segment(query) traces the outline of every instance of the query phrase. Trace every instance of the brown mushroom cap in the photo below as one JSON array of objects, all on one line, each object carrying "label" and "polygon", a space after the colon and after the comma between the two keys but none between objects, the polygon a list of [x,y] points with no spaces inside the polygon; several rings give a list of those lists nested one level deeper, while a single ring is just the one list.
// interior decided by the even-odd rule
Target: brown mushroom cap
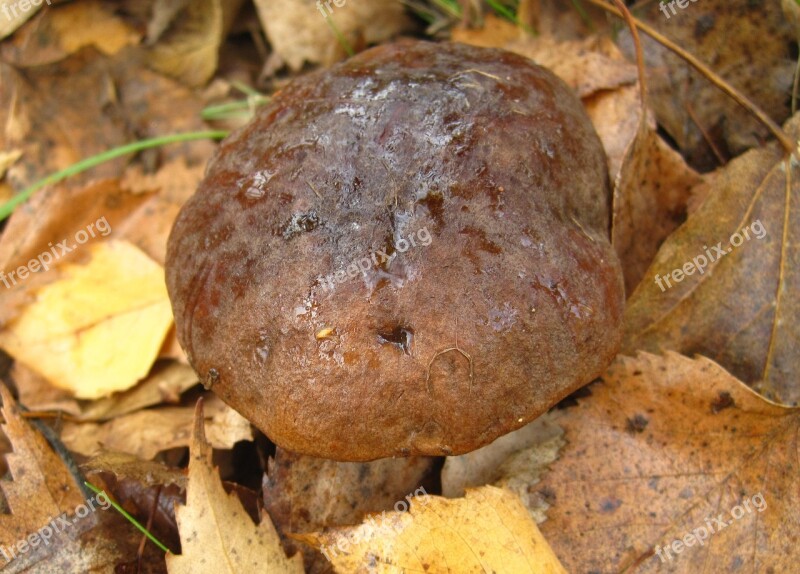
[{"label": "brown mushroom cap", "polygon": [[196,194],[181,210],[168,243],[167,282],[181,343],[203,381],[279,445],[292,451],[341,460],[366,460],[389,456],[458,454],[473,450],[527,423],[603,371],[618,350],[624,294],[619,263],[609,243],[609,189],[603,148],[578,99],[554,74],[513,53],[454,44],[408,41],[374,48],[332,68],[307,75],[283,90],[247,125],[223,142]]}]

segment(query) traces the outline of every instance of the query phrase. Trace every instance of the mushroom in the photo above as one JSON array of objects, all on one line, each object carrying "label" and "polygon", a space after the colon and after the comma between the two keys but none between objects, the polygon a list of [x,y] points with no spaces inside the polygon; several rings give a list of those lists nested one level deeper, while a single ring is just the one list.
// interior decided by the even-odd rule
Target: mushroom
[{"label": "mushroom", "polygon": [[334,67],[306,75],[282,90],[245,126],[221,143],[196,194],[183,206],[169,238],[166,273],[180,343],[204,383],[284,449],[339,460],[362,461],[391,456],[454,455],[470,451],[524,425],[603,372],[619,349],[624,293],[619,263],[609,243],[609,185],[603,148],[577,97],[554,74],[513,53],[449,43],[405,41],[370,49]]}]

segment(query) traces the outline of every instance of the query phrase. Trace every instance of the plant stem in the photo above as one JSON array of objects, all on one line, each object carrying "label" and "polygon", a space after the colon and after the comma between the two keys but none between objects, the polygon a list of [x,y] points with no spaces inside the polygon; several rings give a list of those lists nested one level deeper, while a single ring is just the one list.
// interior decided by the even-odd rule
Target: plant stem
[{"label": "plant stem", "polygon": [[84,484],[90,489],[97,494],[103,494],[112,506],[138,529],[149,539],[167,554],[172,554],[170,550],[156,538],[132,516],[110,497],[105,491],[98,488],[90,483],[85,481]]},{"label": "plant stem", "polygon": [[221,139],[227,136],[228,132],[216,130],[212,131],[194,132],[164,136],[138,141],[118,147],[80,161],[50,175],[32,184],[0,206],[0,222],[8,217],[18,205],[24,202],[36,191],[47,185],[59,182],[68,177],[80,173],[105,162],[135,152],[168,144],[206,139]]}]

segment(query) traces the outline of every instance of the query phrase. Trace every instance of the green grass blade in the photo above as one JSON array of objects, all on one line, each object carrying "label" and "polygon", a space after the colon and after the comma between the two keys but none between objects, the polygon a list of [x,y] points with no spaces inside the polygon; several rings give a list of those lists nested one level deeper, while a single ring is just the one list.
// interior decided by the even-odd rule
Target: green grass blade
[{"label": "green grass blade", "polygon": [[85,481],[84,484],[90,489],[97,494],[103,494],[113,507],[129,521],[149,539],[167,554],[172,554],[170,550],[156,538],[132,516],[114,501],[112,500],[110,496],[100,489],[90,483]]},{"label": "green grass blade", "polygon": [[206,139],[222,139],[229,134],[224,131],[215,130],[213,131],[194,132],[157,137],[124,145],[80,161],[50,175],[32,184],[0,206],[0,222],[8,217],[18,205],[24,202],[36,191],[47,185],[59,182],[69,177],[116,158],[132,153],[169,144]]}]

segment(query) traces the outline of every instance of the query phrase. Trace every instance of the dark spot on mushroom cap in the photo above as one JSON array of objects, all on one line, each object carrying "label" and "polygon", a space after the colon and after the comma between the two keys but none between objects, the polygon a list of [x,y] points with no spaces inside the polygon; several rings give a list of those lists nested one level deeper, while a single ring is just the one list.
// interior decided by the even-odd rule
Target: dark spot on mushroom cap
[{"label": "dark spot on mushroom cap", "polygon": [[307,75],[284,88],[245,126],[222,142],[198,190],[178,215],[167,249],[167,282],[180,340],[195,368],[220,396],[285,449],[342,460],[367,460],[385,456],[459,454],[479,447],[525,424],[604,371],[619,347],[623,297],[620,267],[608,240],[610,194],[603,149],[579,101],[555,75],[514,53],[453,44],[406,41],[374,48],[329,69]]}]

